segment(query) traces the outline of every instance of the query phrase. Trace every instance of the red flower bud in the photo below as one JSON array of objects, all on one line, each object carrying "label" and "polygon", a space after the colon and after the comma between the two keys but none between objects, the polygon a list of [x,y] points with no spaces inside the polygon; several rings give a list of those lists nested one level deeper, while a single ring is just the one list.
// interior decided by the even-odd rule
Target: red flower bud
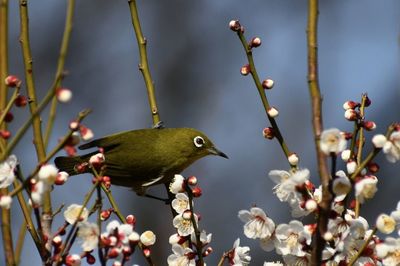
[{"label": "red flower bud", "polygon": [[197,184],[197,178],[195,176],[192,176],[188,177],[187,181],[188,185],[193,186]]},{"label": "red flower bud", "polygon": [[17,107],[23,107],[27,105],[28,101],[27,97],[23,95],[19,95],[19,97],[18,95],[14,103]]},{"label": "red flower bud", "polygon": [[136,223],[136,217],[134,215],[130,214],[131,215],[126,216],[126,223],[133,225],[137,224]]},{"label": "red flower bud", "polygon": [[229,26],[231,30],[236,32],[240,30],[241,30],[241,26],[238,20],[232,20],[229,22]]},{"label": "red flower bud", "polygon": [[245,65],[241,67],[240,72],[241,74],[245,76],[249,74],[251,71],[250,66],[249,64],[245,64]]},{"label": "red flower bud", "polygon": [[261,39],[258,37],[253,37],[249,44],[250,49],[251,48],[255,48],[260,46],[261,44]]},{"label": "red flower bud", "polygon": [[10,123],[14,118],[13,114],[11,112],[7,112],[7,114],[5,116],[4,121],[8,123]]},{"label": "red flower bud", "polygon": [[0,137],[4,138],[2,139],[6,139],[10,138],[11,134],[11,132],[7,130],[0,130]]},{"label": "red flower bud", "polygon": [[273,139],[275,137],[274,130],[272,127],[268,127],[263,129],[263,134],[264,138],[269,139]]},{"label": "red flower bud", "polygon": [[202,191],[200,187],[195,187],[192,189],[192,193],[194,197],[200,197],[202,195]]},{"label": "red flower bud", "polygon": [[5,84],[9,87],[19,87],[21,85],[21,81],[18,77],[13,75],[10,75],[5,78]]}]

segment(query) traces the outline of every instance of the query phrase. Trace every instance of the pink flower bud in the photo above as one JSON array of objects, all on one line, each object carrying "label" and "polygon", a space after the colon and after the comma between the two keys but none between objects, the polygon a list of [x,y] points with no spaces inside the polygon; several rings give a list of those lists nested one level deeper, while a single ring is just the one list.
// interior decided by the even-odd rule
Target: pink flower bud
[{"label": "pink flower bud", "polygon": [[93,255],[89,254],[86,255],[86,260],[88,264],[93,265],[96,261],[95,257]]},{"label": "pink flower bud", "polygon": [[79,128],[82,139],[86,141],[91,139],[95,136],[94,135],[91,129],[88,128],[82,125],[80,125],[80,128]]},{"label": "pink flower bud", "polygon": [[270,107],[267,111],[268,115],[269,116],[273,118],[277,117],[279,115],[279,111],[274,107]]},{"label": "pink flower bud", "polygon": [[193,186],[195,186],[197,183],[197,178],[195,176],[191,176],[189,177],[188,177],[187,181],[188,185]]},{"label": "pink flower bud", "polygon": [[186,220],[190,220],[192,215],[192,212],[189,210],[187,210],[182,213],[182,218]]},{"label": "pink flower bud", "polygon": [[56,236],[52,239],[52,245],[55,247],[59,247],[62,243],[62,238],[58,235]]},{"label": "pink flower bud", "polygon": [[346,119],[350,121],[354,121],[357,120],[358,116],[358,114],[355,110],[351,109],[348,109],[346,110],[344,115]]},{"label": "pink flower bud", "polygon": [[69,174],[67,172],[61,171],[63,172],[59,172],[56,177],[55,182],[56,185],[62,185],[68,180]]},{"label": "pink flower bud", "polygon": [[144,248],[143,251],[144,256],[146,257],[150,257],[151,253],[150,249],[146,248]]},{"label": "pink flower bud", "polygon": [[19,97],[18,95],[14,103],[17,107],[23,107],[27,105],[28,101],[27,97],[23,95],[19,95]]},{"label": "pink flower bud", "polygon": [[365,121],[363,122],[363,126],[367,131],[371,131],[375,129],[376,128],[376,124],[372,121]]},{"label": "pink flower bud", "polygon": [[71,254],[73,255],[68,255],[65,260],[65,264],[68,266],[77,266],[81,265],[81,258],[80,256],[76,254]]},{"label": "pink flower bud", "polygon": [[78,130],[80,125],[78,121],[71,121],[69,125],[70,130],[76,131]]},{"label": "pink flower bud", "polygon": [[7,112],[7,114],[5,116],[4,121],[8,123],[12,122],[12,121],[14,118],[13,114],[11,112]]},{"label": "pink flower bud", "polygon": [[262,87],[265,89],[272,89],[274,85],[274,81],[271,79],[267,79],[262,82]]},{"label": "pink flower bud", "polygon": [[249,44],[250,49],[251,48],[255,48],[260,46],[261,44],[261,39],[258,37],[253,37]]},{"label": "pink flower bud", "polygon": [[110,249],[108,253],[108,257],[111,258],[115,258],[119,256],[120,255],[120,251],[119,249],[114,247],[115,248]]},{"label": "pink flower bud", "polygon": [[288,158],[288,160],[291,166],[292,165],[297,165],[299,161],[299,158],[296,153],[291,153]]},{"label": "pink flower bud", "polygon": [[66,88],[58,88],[56,92],[57,100],[60,102],[65,103],[70,101],[72,97],[72,91]]},{"label": "pink flower bud", "polygon": [[111,210],[107,209],[109,210],[102,210],[100,216],[101,221],[105,221],[109,218],[111,214]]},{"label": "pink flower bud", "polygon": [[229,26],[231,30],[236,32],[240,30],[241,30],[241,26],[239,22],[239,20],[232,20],[229,22]]},{"label": "pink flower bud", "polygon": [[343,104],[343,108],[346,110],[351,109],[355,109],[355,108],[360,106],[360,104],[356,102],[352,101],[347,101]]},{"label": "pink flower bud", "polygon": [[251,71],[250,66],[249,64],[246,64],[242,66],[240,70],[240,73],[244,76],[248,75]]},{"label": "pink flower bud", "polygon": [[192,189],[192,193],[194,197],[200,197],[202,195],[202,191],[200,187],[195,187]]},{"label": "pink flower bud", "polygon": [[0,137],[2,137],[4,139],[9,139],[11,135],[11,132],[7,130],[0,130]]},{"label": "pink flower bud", "polygon": [[104,154],[100,153],[98,153],[90,157],[89,162],[92,166],[96,167],[96,168],[101,166],[104,163],[105,159]]},{"label": "pink flower bud", "polygon": [[269,139],[273,139],[275,137],[274,130],[272,127],[268,127],[263,129],[263,134],[264,138]]},{"label": "pink flower bud", "polygon": [[17,76],[13,75],[10,75],[5,78],[5,84],[9,87],[20,87],[21,83],[21,81]]},{"label": "pink flower bud", "polygon": [[126,223],[131,225],[135,225],[136,223],[136,218],[133,214],[129,214],[131,215],[126,216]]}]

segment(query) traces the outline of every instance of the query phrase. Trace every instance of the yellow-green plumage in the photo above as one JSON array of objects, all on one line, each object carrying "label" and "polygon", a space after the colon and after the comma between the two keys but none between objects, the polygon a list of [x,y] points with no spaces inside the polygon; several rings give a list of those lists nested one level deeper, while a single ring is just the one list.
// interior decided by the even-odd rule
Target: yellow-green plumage
[{"label": "yellow-green plumage", "polygon": [[[181,172],[195,161],[207,155],[217,155],[228,158],[225,154],[216,149],[214,145],[207,136],[197,130],[189,128],[166,128],[164,129],[142,129],[122,132],[101,138],[80,146],[79,149],[86,149],[98,147],[104,149],[105,163],[105,169],[104,174],[110,177],[113,184],[129,187],[131,187],[139,194],[144,194],[147,187],[162,183],[169,183],[174,175]],[[57,157],[54,162],[61,171],[65,171],[72,175],[80,174],[74,168],[79,164],[89,160],[91,156],[97,153],[97,151],[85,155],[73,157]]]}]

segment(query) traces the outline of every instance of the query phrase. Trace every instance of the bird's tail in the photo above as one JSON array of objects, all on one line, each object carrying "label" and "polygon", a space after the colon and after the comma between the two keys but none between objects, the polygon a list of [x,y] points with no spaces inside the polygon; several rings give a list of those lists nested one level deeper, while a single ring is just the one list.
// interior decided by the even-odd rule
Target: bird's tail
[{"label": "bird's tail", "polygon": [[82,157],[78,156],[74,156],[76,157],[56,157],[54,161],[56,166],[60,171],[64,171],[68,173],[70,175],[74,175],[79,174],[76,170],[76,168],[77,166],[85,161]]}]

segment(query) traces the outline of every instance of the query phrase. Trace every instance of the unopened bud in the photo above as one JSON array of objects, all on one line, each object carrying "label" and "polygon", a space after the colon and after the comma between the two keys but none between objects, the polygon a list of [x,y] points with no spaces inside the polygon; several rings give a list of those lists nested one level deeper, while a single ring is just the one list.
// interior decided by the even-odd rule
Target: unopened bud
[{"label": "unopened bud", "polygon": [[62,238],[58,235],[56,236],[52,239],[52,242],[53,246],[58,247],[62,244]]},{"label": "unopened bud", "polygon": [[133,214],[129,214],[131,215],[126,216],[126,223],[131,225],[135,225],[136,223],[136,218]]},{"label": "unopened bud", "polygon": [[58,173],[56,178],[55,180],[55,184],[58,185],[62,185],[68,180],[69,174],[67,172],[63,171]]},{"label": "unopened bud", "polygon": [[120,255],[120,251],[119,249],[114,247],[115,248],[110,249],[108,253],[108,257],[111,258],[115,258],[119,256]]},{"label": "unopened bud", "polygon": [[14,102],[17,107],[23,107],[27,105],[28,101],[27,97],[23,95],[19,95],[15,100],[15,102]]},{"label": "unopened bud", "polygon": [[296,153],[293,153],[289,155],[288,160],[291,166],[292,165],[298,165],[299,159],[299,158]]},{"label": "unopened bud", "polygon": [[274,130],[272,127],[267,127],[263,129],[263,134],[264,138],[271,139],[273,139],[275,137]]},{"label": "unopened bud", "polygon": [[306,201],[305,205],[305,209],[312,212],[313,211],[317,209],[318,205],[316,201],[312,199],[310,199]]},{"label": "unopened bud", "polygon": [[325,241],[331,241],[333,238],[333,234],[330,232],[328,231],[324,233],[323,237]]},{"label": "unopened bud", "polygon": [[7,130],[0,130],[0,137],[2,137],[4,139],[9,139],[11,135],[11,132]]},{"label": "unopened bud", "polygon": [[5,116],[4,121],[8,123],[12,122],[12,121],[14,118],[13,114],[11,112],[7,112]]},{"label": "unopened bud", "polygon": [[96,261],[95,257],[94,256],[90,254],[86,254],[86,260],[88,264],[93,265]]},{"label": "unopened bud", "polygon": [[240,30],[241,28],[241,26],[238,20],[232,20],[229,22],[229,26],[231,30],[236,32]]},{"label": "unopened bud", "polygon": [[255,48],[260,46],[261,44],[261,39],[258,37],[253,37],[249,44],[250,49],[251,48]]},{"label": "unopened bud", "polygon": [[268,115],[269,116],[273,118],[277,117],[279,115],[279,111],[274,107],[269,107],[267,111]]},{"label": "unopened bud", "polygon": [[200,187],[195,187],[192,189],[192,193],[194,197],[200,197],[202,195],[202,191]]},{"label": "unopened bud", "polygon": [[341,156],[342,160],[346,162],[350,159],[351,151],[352,150],[347,149],[343,151],[342,150]]},{"label": "unopened bud", "polygon": [[271,79],[265,79],[262,83],[262,87],[265,89],[272,89],[274,85],[274,81]]},{"label": "unopened bud", "polygon": [[72,97],[72,91],[66,88],[58,88],[56,92],[57,100],[60,102],[65,103],[70,101]]},{"label": "unopened bud", "polygon": [[372,121],[365,121],[363,122],[363,126],[367,131],[371,131],[375,129],[376,128],[376,124]]},{"label": "unopened bud", "polygon": [[192,212],[189,210],[187,210],[182,213],[182,218],[186,220],[190,220],[192,215]]},{"label": "unopened bud", "polygon": [[360,106],[360,104],[356,102],[352,101],[347,101],[343,104],[343,108],[346,110],[350,109],[354,109],[359,106]]},{"label": "unopened bud", "polygon": [[13,75],[10,75],[5,78],[5,84],[9,87],[20,87],[21,83],[21,81],[17,76]]},{"label": "unopened bud", "polygon": [[246,64],[242,66],[240,70],[240,73],[245,76],[249,74],[251,72],[250,65],[248,64]]},{"label": "unopened bud", "polygon": [[346,165],[347,170],[348,174],[352,174],[356,171],[357,167],[357,163],[354,161],[349,161]]},{"label": "unopened bud", "polygon": [[111,211],[108,209],[109,210],[105,210],[101,211],[100,218],[102,221],[106,221],[110,216],[111,215]]},{"label": "unopened bud", "polygon": [[351,109],[348,109],[346,110],[344,115],[346,119],[350,121],[354,121],[357,120],[358,116],[358,114],[355,110]]},{"label": "unopened bud", "polygon": [[78,130],[80,125],[78,121],[71,121],[69,125],[70,130],[76,131],[77,130]]},{"label": "unopened bud", "polygon": [[195,186],[197,183],[197,178],[195,176],[191,176],[189,177],[188,177],[187,181],[188,185],[193,186]]},{"label": "unopened bud", "polygon": [[376,134],[378,135],[374,135],[372,139],[372,142],[375,148],[383,148],[383,147],[387,141],[387,139],[385,135],[381,134]]},{"label": "unopened bud", "polygon": [[373,174],[374,174],[378,172],[380,168],[378,164],[374,162],[369,162],[367,165],[369,171]]},{"label": "unopened bud", "polygon": [[151,253],[150,249],[146,248],[144,248],[143,251],[144,256],[146,257],[150,257]]}]

